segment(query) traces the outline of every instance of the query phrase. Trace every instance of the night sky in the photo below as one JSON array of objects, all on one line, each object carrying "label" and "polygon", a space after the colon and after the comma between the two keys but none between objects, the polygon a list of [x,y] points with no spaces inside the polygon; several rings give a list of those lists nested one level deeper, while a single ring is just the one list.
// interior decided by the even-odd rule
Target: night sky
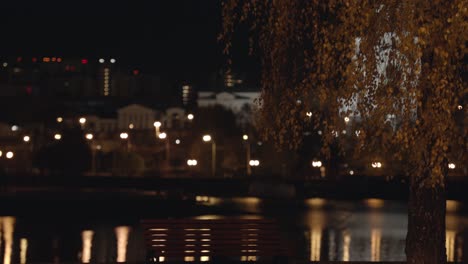
[{"label": "night sky", "polygon": [[193,79],[218,70],[226,66],[225,59],[221,53],[222,47],[216,40],[221,28],[221,0],[208,0],[98,1],[14,1],[3,1],[0,5],[0,29],[1,35],[0,56],[52,56],[75,57],[116,57],[122,65],[130,67],[141,67],[143,71],[150,71],[173,76],[179,79]]}]

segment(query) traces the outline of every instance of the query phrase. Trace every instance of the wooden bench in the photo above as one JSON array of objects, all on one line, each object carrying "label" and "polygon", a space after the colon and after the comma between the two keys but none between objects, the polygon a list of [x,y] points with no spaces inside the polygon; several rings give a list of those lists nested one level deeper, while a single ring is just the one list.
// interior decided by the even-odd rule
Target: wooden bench
[{"label": "wooden bench", "polygon": [[214,220],[186,219],[142,220],[148,250],[150,263],[169,262],[183,263],[188,262],[234,263],[244,261],[252,261],[266,263],[287,263],[287,259],[291,256],[291,251],[282,237],[275,221],[264,219],[251,219],[228,218]]}]

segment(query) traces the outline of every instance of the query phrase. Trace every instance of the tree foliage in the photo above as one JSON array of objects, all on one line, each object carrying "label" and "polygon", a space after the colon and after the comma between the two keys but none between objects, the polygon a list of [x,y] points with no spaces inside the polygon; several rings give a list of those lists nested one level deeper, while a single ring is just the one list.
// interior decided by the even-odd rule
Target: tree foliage
[{"label": "tree foliage", "polygon": [[[238,25],[247,24],[251,30],[250,40],[252,51],[260,54],[262,65],[262,95],[260,103],[264,135],[280,145],[296,148],[300,145],[304,132],[312,126],[323,129],[324,152],[328,154],[330,145],[339,139],[338,135],[344,130],[355,133],[360,147],[355,149],[375,148],[394,155],[396,159],[411,158],[414,171],[431,170],[432,180],[423,182],[430,184],[443,183],[443,166],[457,149],[461,155],[466,155],[466,114],[457,120],[457,114],[466,109],[463,100],[467,93],[466,64],[466,44],[468,40],[467,0],[442,1],[408,0],[399,1],[385,0],[376,1],[282,0],[226,0],[223,4],[224,30],[220,38],[226,45],[225,53],[229,55],[231,49],[230,38]],[[307,116],[306,112],[312,112],[312,117]],[[467,159],[458,155],[458,160]]]}]

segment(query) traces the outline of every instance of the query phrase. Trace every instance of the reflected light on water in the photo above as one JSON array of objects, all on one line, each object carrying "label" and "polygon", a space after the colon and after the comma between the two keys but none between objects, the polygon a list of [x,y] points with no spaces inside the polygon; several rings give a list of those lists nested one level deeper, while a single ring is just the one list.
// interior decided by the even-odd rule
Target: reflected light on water
[{"label": "reflected light on water", "polygon": [[455,240],[456,232],[451,230],[447,230],[446,233],[446,249],[447,261],[453,262],[455,259]]},{"label": "reflected light on water", "polygon": [[382,235],[380,229],[372,229],[371,232],[371,261],[380,261],[381,240]]},{"label": "reflected light on water", "polygon": [[225,216],[217,215],[201,215],[203,216],[199,216],[195,217],[195,219],[202,220],[212,220],[223,219],[224,217]]},{"label": "reflected light on water", "polygon": [[454,213],[456,212],[460,209],[461,205],[461,203],[457,201],[451,200],[447,200],[446,203],[446,211],[450,213]]},{"label": "reflected light on water", "polygon": [[380,199],[372,198],[368,199],[366,199],[365,202],[368,207],[374,209],[378,209],[383,207],[384,205],[384,200]]},{"label": "reflected light on water", "polygon": [[117,262],[126,262],[126,258],[128,239],[130,231],[130,227],[126,226],[120,226],[115,228],[115,230],[117,241]]},{"label": "reflected light on water", "polygon": [[16,219],[13,217],[0,217],[0,223],[2,224],[3,234],[3,238],[5,243],[4,254],[4,264],[9,264],[11,263],[11,259],[13,242],[13,237],[15,221]]},{"label": "reflected light on water", "polygon": [[321,227],[317,226],[316,227],[312,227],[310,231],[310,261],[320,261],[321,249],[322,229]]},{"label": "reflected light on water", "polygon": [[309,207],[315,208],[319,208],[324,206],[326,202],[326,200],[321,198],[310,198],[312,199],[308,199],[306,202]]},{"label": "reflected light on water", "polygon": [[343,261],[350,261],[350,250],[351,236],[348,231],[344,231],[343,234]]},{"label": "reflected light on water", "polygon": [[240,204],[244,206],[245,210],[251,212],[255,212],[259,210],[260,209],[259,207],[261,203],[261,199],[254,197],[243,197],[241,198],[233,198],[232,201],[238,204]]},{"label": "reflected light on water", "polygon": [[91,259],[92,240],[93,238],[94,232],[91,230],[84,230],[82,233],[82,254],[81,259],[82,257],[82,263],[90,263]]},{"label": "reflected light on water", "polygon": [[27,256],[28,240],[25,238],[21,238],[20,241],[20,264],[26,264],[27,262]]}]

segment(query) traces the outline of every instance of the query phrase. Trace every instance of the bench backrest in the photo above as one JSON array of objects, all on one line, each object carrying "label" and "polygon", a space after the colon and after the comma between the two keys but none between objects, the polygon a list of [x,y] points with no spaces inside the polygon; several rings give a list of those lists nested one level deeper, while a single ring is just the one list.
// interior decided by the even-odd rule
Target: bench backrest
[{"label": "bench backrest", "polygon": [[142,224],[145,230],[145,238],[148,246],[156,258],[160,261],[176,260],[193,261],[208,261],[217,256],[238,258],[243,261],[270,258],[281,256],[289,256],[290,252],[281,236],[278,226],[275,221],[264,219],[230,219],[203,220],[195,219],[175,219],[153,220],[143,220]]}]

